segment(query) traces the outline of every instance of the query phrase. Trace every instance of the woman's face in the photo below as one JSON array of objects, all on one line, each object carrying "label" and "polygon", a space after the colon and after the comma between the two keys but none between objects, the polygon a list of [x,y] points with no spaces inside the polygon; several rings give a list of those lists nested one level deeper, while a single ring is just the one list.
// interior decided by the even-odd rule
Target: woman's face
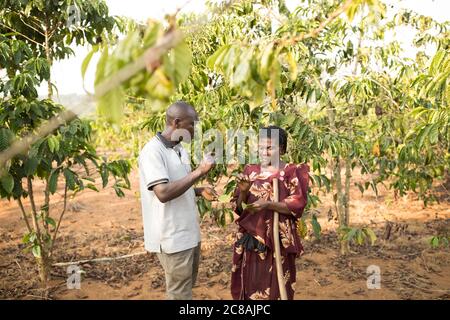
[{"label": "woman's face", "polygon": [[258,150],[259,148],[259,155],[260,163],[263,165],[269,165],[273,164],[274,161],[278,161],[280,158],[280,149],[278,143],[277,145],[275,140],[273,146],[272,143],[272,139],[268,138],[263,138],[259,140]]}]

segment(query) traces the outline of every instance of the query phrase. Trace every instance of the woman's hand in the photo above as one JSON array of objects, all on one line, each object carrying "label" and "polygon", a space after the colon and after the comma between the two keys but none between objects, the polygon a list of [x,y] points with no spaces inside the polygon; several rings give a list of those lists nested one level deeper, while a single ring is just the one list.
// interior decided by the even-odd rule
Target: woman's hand
[{"label": "woman's hand", "polygon": [[246,193],[249,191],[251,184],[247,177],[246,176],[242,174],[238,174],[236,177],[237,183],[238,183],[238,187],[241,192]]},{"label": "woman's hand", "polygon": [[202,188],[201,189],[200,194],[205,200],[209,201],[213,201],[217,200],[218,196],[217,192],[212,188],[210,187],[204,187]]},{"label": "woman's hand", "polygon": [[255,202],[248,205],[247,204],[246,210],[248,210],[252,213],[254,213],[258,211],[265,210],[269,209],[270,207],[271,202],[269,201],[263,200],[259,200]]}]

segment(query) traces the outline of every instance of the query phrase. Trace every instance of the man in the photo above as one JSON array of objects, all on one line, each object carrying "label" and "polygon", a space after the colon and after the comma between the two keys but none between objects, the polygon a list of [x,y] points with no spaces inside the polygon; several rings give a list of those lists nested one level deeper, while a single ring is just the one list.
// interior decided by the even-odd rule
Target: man
[{"label": "man", "polygon": [[194,184],[207,174],[214,167],[214,161],[211,156],[205,157],[197,169],[191,171],[189,156],[180,143],[181,139],[188,142],[193,138],[195,122],[199,119],[194,108],[186,102],[180,101],[171,105],[166,112],[166,127],[163,132],[159,133],[148,142],[141,151],[138,160],[139,164],[140,184],[143,220],[145,249],[150,252],[156,252],[165,273],[167,297],[172,300],[192,299],[192,288],[196,280],[200,255],[200,232],[198,211],[195,196],[202,195],[208,200],[213,200],[217,195],[212,188],[193,188]]}]

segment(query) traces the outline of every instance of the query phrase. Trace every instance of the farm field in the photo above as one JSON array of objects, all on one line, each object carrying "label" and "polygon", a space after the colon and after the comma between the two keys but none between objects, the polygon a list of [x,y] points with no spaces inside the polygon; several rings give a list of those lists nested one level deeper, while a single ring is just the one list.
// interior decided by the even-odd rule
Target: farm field
[{"label": "farm field", "polygon": [[[340,257],[336,237],[333,231],[335,222],[328,219],[327,212],[333,202],[327,198],[319,208],[319,221],[323,227],[324,237],[319,241],[304,241],[305,254],[297,260],[297,281],[295,299],[450,299],[450,254],[449,250],[431,249],[428,241],[439,229],[449,229],[450,210],[447,196],[441,204],[426,208],[412,196],[407,196],[394,201],[392,193],[384,192],[380,194],[378,202],[373,194],[361,195],[356,188],[352,191],[355,196],[353,211],[355,224],[370,220],[378,236],[382,239],[387,220],[394,225],[389,240],[380,240],[375,247],[354,247],[350,256]],[[87,191],[71,202],[65,223],[61,228],[61,250],[56,251],[55,262],[64,262],[86,260],[104,257],[112,257],[143,252],[143,236],[140,203],[133,191],[127,191],[125,198],[115,198],[113,190],[104,190],[99,193]],[[80,290],[71,290],[66,287],[66,267],[52,267],[51,289],[48,298],[55,299],[165,299],[164,274],[155,255],[146,254],[109,262],[90,262],[79,265],[85,271]],[[24,231],[19,212],[14,203],[1,202],[0,221],[2,238],[0,250],[0,299],[39,299],[41,293],[35,267],[30,256],[22,252],[21,238]],[[202,257],[197,285],[194,289],[194,299],[232,299],[229,288],[233,234],[237,229],[233,223],[222,229],[208,218],[201,223],[202,237]],[[381,267],[381,289],[367,289],[367,267],[372,264]],[[132,190],[136,190],[138,184],[136,172],[132,172]]]},{"label": "farm field", "polygon": [[[153,300],[191,298],[198,300],[263,299],[299,300],[450,300],[450,10],[449,0],[173,0],[169,1],[115,0],[0,0],[0,300]],[[196,286],[190,284],[196,273],[198,233],[202,234],[200,266]],[[156,254],[144,251],[144,242],[149,251],[160,250],[165,270],[173,270],[173,281],[164,278],[164,270]],[[305,251],[295,262],[293,256],[301,252],[301,241]],[[196,225],[197,206],[200,226]]]}]

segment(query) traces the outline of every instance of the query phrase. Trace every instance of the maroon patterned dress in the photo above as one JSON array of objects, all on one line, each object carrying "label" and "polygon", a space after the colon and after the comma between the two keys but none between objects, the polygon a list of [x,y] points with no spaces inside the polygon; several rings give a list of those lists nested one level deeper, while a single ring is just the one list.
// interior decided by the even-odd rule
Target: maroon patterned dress
[{"label": "maroon patterned dress", "polygon": [[[240,192],[236,187],[232,201],[235,211],[240,216],[236,221],[239,227],[234,246],[231,285],[231,293],[234,300],[255,300],[259,299],[274,300],[280,299],[274,252],[273,237],[273,211],[267,210],[251,213],[247,209],[240,213],[235,206]],[[273,179],[277,176],[279,187],[279,202],[284,201],[293,214],[291,215],[279,214],[279,233],[284,281],[289,301],[293,299],[295,290],[296,274],[295,258],[301,254],[303,250],[296,228],[296,221],[300,218],[307,203],[307,194],[309,179],[309,169],[307,165],[286,164],[286,166],[277,173],[272,173],[261,172],[261,165],[247,165],[244,169],[244,176],[252,183],[247,198],[243,200],[248,204],[255,202],[261,199],[273,201]]]}]

